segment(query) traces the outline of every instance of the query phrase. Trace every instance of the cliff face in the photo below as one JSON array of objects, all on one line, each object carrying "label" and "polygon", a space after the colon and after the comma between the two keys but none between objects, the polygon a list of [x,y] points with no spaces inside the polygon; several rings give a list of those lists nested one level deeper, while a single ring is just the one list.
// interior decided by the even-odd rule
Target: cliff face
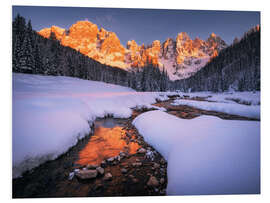
[{"label": "cliff face", "polygon": [[151,45],[147,46],[143,45],[139,46],[134,40],[128,41],[126,47],[122,46],[116,34],[102,28],[98,29],[98,26],[88,21],[78,21],[67,30],[54,26],[50,28],[45,28],[38,32],[38,33],[44,37],[49,38],[52,32],[55,33],[56,39],[60,41],[63,46],[68,46],[79,51],[84,54],[104,64],[125,69],[130,69],[134,67],[143,68],[146,64],[150,63],[161,68],[165,68],[169,75],[170,79],[174,80],[189,77],[205,65],[212,57],[216,57],[221,49],[225,48],[227,45],[221,38],[212,33],[206,41],[196,38],[193,40],[184,32],[178,34],[175,40],[169,37],[163,44],[158,40],[153,41]]}]

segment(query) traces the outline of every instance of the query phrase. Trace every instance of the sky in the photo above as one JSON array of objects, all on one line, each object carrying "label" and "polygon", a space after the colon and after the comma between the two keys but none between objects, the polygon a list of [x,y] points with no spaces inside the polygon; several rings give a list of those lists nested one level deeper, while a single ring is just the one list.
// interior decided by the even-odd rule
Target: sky
[{"label": "sky", "polygon": [[143,43],[147,45],[151,44],[155,40],[159,40],[163,43],[168,37],[175,39],[178,33],[185,32],[193,39],[196,37],[206,40],[212,32],[221,37],[227,44],[231,44],[235,37],[239,38],[247,31],[251,28],[260,23],[260,12],[250,11],[219,11],[197,10],[184,10],[138,9],[108,8],[65,7],[25,6],[13,6],[12,18],[19,14],[28,20],[31,19],[32,26],[37,32],[43,28],[55,25],[67,29],[73,24],[81,20],[87,20],[98,25],[99,29],[102,27],[109,31],[115,32],[123,45],[125,46],[128,40],[134,40],[140,45]]}]

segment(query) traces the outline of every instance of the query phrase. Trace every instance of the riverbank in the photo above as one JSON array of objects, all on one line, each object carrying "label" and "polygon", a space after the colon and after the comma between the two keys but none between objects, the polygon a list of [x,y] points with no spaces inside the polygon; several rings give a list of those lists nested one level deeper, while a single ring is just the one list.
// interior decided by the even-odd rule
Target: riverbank
[{"label": "riverbank", "polygon": [[[83,197],[100,196],[104,197],[109,196],[141,196],[166,195],[167,179],[167,164],[164,158],[159,152],[147,143],[132,124],[132,122],[136,117],[145,112],[153,109],[142,108],[138,109],[133,109],[132,117],[125,119],[112,119],[119,123],[121,131],[121,142],[125,142],[125,147],[121,152],[105,159],[96,164],[95,163],[90,166],[80,161],[80,152],[88,146],[94,132],[81,140],[66,153],[54,160],[45,163],[31,170],[24,173],[22,177],[13,179],[13,198],[44,197]],[[180,96],[171,96],[169,100],[165,101],[159,101],[153,105],[165,108],[168,113],[181,118],[188,119],[192,119],[202,115],[209,115],[228,120],[257,120],[255,119],[212,111],[208,111],[182,105],[176,106],[170,104]],[[79,175],[81,171],[87,170],[97,171],[93,178],[83,178]],[[137,147],[133,151],[128,148],[130,143]],[[197,100],[204,101],[206,98],[192,98],[192,100]],[[102,168],[100,173],[98,167]]]},{"label": "riverbank", "polygon": [[[167,164],[164,158],[139,135],[137,131],[131,123],[135,117],[144,111],[138,112],[134,110],[132,118],[126,119],[115,119],[120,123],[126,134],[121,139],[127,143],[136,143],[141,147],[135,152],[131,153],[127,151],[122,153],[120,160],[115,157],[105,160],[99,165],[104,170],[103,174],[97,174],[96,178],[82,179],[76,173],[85,170],[89,165],[82,165],[77,163],[80,158],[80,153],[87,145],[93,134],[90,135],[79,141],[77,145],[73,147],[66,153],[54,160],[45,163],[31,170],[24,173],[22,177],[13,179],[13,198],[25,198],[48,197],[68,197],[123,196],[142,196],[165,195],[167,182]],[[92,170],[98,167],[98,166],[93,166]]]}]

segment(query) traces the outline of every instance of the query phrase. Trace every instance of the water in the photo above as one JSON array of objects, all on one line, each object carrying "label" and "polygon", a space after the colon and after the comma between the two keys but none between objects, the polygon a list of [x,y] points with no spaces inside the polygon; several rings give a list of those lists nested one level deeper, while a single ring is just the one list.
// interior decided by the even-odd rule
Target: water
[{"label": "water", "polygon": [[123,129],[125,121],[122,119],[105,118],[107,119],[100,119],[95,122],[95,126],[94,135],[90,137],[89,141],[83,149],[79,153],[79,158],[76,163],[81,165],[94,164],[99,165],[105,159],[119,155],[120,151],[122,151],[130,154],[134,154],[140,147],[137,143],[128,141],[126,134],[127,131]]}]

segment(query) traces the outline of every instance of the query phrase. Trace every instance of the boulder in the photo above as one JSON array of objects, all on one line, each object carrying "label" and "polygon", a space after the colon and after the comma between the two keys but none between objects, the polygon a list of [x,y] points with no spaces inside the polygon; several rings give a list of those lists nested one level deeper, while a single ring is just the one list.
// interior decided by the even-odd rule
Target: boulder
[{"label": "boulder", "polygon": [[96,169],[98,166],[99,165],[91,164],[87,164],[86,167],[88,169]]},{"label": "boulder", "polygon": [[96,169],[98,173],[98,174],[103,175],[105,171],[104,168],[100,167],[97,167]]},{"label": "boulder", "polygon": [[164,178],[161,178],[159,182],[161,183],[159,184],[164,184],[165,180]]},{"label": "boulder", "polygon": [[134,167],[138,167],[142,166],[142,163],[140,162],[134,162],[136,163],[132,163],[133,168]]},{"label": "boulder", "polygon": [[112,180],[112,176],[113,177],[111,173],[106,173],[103,179],[106,181],[108,181]]},{"label": "boulder", "polygon": [[108,157],[107,162],[109,162],[110,163],[114,161],[115,158],[113,157],[109,158]]},{"label": "boulder", "polygon": [[147,186],[151,187],[155,187],[159,186],[159,183],[156,177],[155,176],[151,176],[148,181],[147,184]]},{"label": "boulder", "polygon": [[156,169],[160,168],[160,164],[156,163],[153,164],[154,169]]},{"label": "boulder", "polygon": [[127,169],[126,168],[122,168],[121,171],[122,174],[126,174],[127,173]]},{"label": "boulder", "polygon": [[96,178],[98,173],[97,170],[80,170],[80,171],[76,173],[76,175],[78,178],[83,180],[87,179],[91,179]]}]

